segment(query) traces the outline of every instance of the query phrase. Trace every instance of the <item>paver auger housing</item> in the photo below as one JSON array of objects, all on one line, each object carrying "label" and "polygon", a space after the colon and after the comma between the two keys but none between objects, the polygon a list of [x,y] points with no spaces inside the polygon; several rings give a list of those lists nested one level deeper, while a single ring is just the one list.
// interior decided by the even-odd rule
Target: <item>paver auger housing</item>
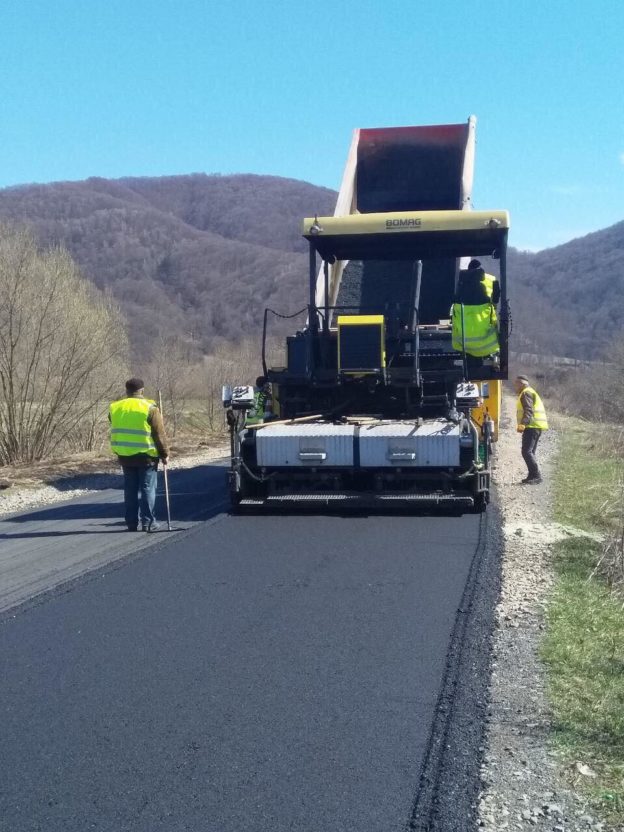
[{"label": "paver auger housing", "polygon": [[[309,244],[309,288],[307,325],[287,339],[285,367],[267,367],[263,350],[263,368],[271,390],[271,416],[252,425],[247,418],[255,397],[251,387],[223,388],[233,452],[229,488],[234,506],[316,503],[362,506],[447,504],[456,509],[483,511],[489,498],[491,448],[497,432],[499,380],[507,377],[507,308],[506,253],[509,219],[506,211],[473,211],[457,209],[381,211],[304,219],[302,231]],[[497,321],[500,350],[477,358],[454,345],[450,317],[461,258],[492,257],[499,263],[500,311]],[[370,307],[360,297],[357,305],[340,303],[340,280],[354,273],[386,287],[385,297],[371,297]],[[437,298],[437,310],[448,311],[434,322],[421,299],[424,295]],[[454,274],[451,280],[439,277],[450,266]]]}]

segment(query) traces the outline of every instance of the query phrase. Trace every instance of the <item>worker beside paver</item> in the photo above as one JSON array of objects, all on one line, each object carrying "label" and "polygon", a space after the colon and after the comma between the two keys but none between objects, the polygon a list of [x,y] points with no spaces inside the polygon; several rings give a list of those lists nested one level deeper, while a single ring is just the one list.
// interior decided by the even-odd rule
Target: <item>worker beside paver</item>
[{"label": "worker beside paver", "polygon": [[452,345],[454,350],[465,351],[468,356],[483,358],[497,353],[500,349],[498,337],[496,305],[500,299],[500,286],[496,277],[485,272],[479,260],[472,259],[467,270],[461,272],[452,311]]},{"label": "worker beside paver", "polygon": [[528,469],[528,476],[521,481],[525,484],[540,484],[542,480],[535,454],[542,432],[548,429],[548,425],[545,408],[539,394],[530,386],[528,378],[522,374],[515,378],[514,386],[518,394],[517,407],[517,431],[522,433],[522,455]]},{"label": "worker beside paver", "polygon": [[111,449],[117,456],[123,470],[124,483],[125,520],[128,531],[137,531],[140,523],[142,531],[153,532],[159,529],[154,512],[156,492],[158,461],[168,464],[169,448],[161,413],[153,400],[145,399],[143,379],[131,378],[126,383],[126,396],[111,403],[109,412]]},{"label": "worker beside paver", "polygon": [[270,408],[271,390],[270,385],[265,376],[259,376],[254,387],[254,406],[248,411],[245,422],[246,426],[262,423],[268,414]]}]

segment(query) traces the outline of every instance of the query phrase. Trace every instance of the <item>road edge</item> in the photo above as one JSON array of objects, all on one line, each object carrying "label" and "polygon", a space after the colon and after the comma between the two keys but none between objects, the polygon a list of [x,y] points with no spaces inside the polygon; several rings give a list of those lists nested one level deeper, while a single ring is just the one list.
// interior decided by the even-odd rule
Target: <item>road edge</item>
[{"label": "road edge", "polygon": [[492,662],[492,647],[501,580],[502,534],[496,487],[492,486],[494,500],[480,520],[480,535],[452,633],[443,683],[438,699],[429,745],[407,829],[411,832],[468,832],[478,827],[478,799],[481,787],[481,774]]}]

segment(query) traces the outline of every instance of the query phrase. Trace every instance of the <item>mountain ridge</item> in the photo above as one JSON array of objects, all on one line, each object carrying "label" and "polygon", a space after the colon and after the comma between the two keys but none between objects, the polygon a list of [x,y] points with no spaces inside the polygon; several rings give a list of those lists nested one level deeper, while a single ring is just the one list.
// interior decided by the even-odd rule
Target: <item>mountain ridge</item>
[{"label": "mountain ridge", "polygon": [[[30,225],[42,245],[64,245],[89,279],[115,297],[126,317],[133,346],[140,355],[147,355],[159,333],[165,330],[205,353],[221,341],[232,341],[259,333],[265,305],[291,312],[306,304],[307,246],[299,231],[303,216],[332,214],[337,192],[298,180],[254,174],[225,175],[196,173],[156,177],[91,178],[79,181],[13,186],[0,190],[0,220]],[[623,222],[552,248],[533,253],[509,249],[510,294],[515,331],[511,345],[523,350],[545,351],[577,357],[596,356],[611,338],[624,330],[624,228]]]}]

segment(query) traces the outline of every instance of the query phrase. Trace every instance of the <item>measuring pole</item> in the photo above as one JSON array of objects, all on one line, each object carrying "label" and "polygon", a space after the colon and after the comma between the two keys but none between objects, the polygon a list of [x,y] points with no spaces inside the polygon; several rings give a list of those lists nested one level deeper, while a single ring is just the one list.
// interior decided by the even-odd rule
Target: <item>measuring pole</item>
[{"label": "measuring pole", "polygon": [[[167,527],[168,531],[171,531],[170,502],[169,498],[168,477],[167,465],[163,463],[163,469],[165,490],[165,494],[167,517]],[[163,416],[162,397],[160,389],[158,391],[158,401],[159,409],[161,413],[161,417]]]}]

